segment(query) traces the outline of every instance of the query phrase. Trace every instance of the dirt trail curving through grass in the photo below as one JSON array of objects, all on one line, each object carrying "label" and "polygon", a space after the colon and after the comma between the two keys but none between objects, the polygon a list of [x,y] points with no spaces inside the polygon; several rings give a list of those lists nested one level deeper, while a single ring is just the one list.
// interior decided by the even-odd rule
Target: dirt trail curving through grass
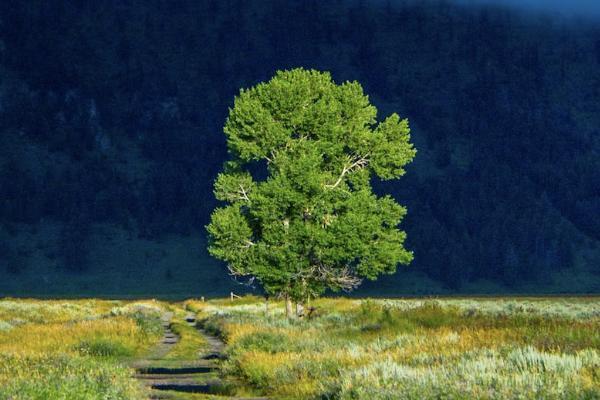
[{"label": "dirt trail curving through grass", "polygon": [[[136,371],[135,377],[143,384],[151,389],[150,399],[190,400],[209,399],[267,400],[263,398],[233,397],[227,395],[232,389],[220,379],[218,361],[224,357],[225,342],[216,337],[208,334],[202,328],[197,326],[195,315],[189,313],[180,321],[174,319],[176,314],[172,312],[166,312],[162,318],[164,333],[160,342],[146,359],[136,361],[132,364]],[[181,341],[200,340],[205,344],[201,349],[197,348],[190,354],[180,355],[176,350],[177,346],[187,345]],[[182,329],[182,324],[195,328],[187,328],[187,335],[178,334]]]}]

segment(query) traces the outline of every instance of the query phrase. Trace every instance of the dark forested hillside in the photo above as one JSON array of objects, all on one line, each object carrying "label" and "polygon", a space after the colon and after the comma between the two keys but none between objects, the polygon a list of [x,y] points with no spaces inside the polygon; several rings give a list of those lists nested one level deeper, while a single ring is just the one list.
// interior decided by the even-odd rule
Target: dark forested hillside
[{"label": "dark forested hillside", "polygon": [[464,7],[441,1],[354,2],[213,0],[209,1],[136,1],[102,2],[33,0],[25,2],[0,2],[0,278],[0,294],[39,293],[156,293],[156,280],[172,288],[171,293],[224,293],[231,285],[224,269],[205,255],[203,228],[214,205],[212,182],[226,157],[223,123],[238,89],[269,78],[276,70],[300,66],[330,71],[336,81],[359,80],[382,115],[395,111],[410,120],[418,153],[406,176],[397,182],[376,183],[409,207],[403,227],[408,233],[407,247],[416,253],[410,274],[402,273],[366,287],[363,292],[395,294],[431,292],[505,290],[525,292],[600,292],[600,22],[571,20],[495,7]]}]

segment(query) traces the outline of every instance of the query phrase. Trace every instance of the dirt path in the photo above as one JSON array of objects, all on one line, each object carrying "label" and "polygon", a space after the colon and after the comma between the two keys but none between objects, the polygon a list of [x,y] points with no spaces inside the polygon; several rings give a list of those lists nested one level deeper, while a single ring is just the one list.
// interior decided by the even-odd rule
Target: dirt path
[{"label": "dirt path", "polygon": [[151,388],[151,399],[169,399],[173,400],[210,399],[266,400],[263,398],[247,398],[225,396],[228,392],[227,385],[222,382],[218,373],[218,361],[224,357],[225,344],[220,339],[205,332],[202,328],[197,326],[195,315],[189,314],[185,317],[185,322],[197,329],[197,334],[202,336],[209,346],[195,358],[187,359],[169,359],[169,354],[181,339],[171,328],[174,313],[168,312],[163,315],[162,320],[164,333],[160,342],[146,359],[136,361],[133,366],[136,370],[136,378],[146,386]]}]

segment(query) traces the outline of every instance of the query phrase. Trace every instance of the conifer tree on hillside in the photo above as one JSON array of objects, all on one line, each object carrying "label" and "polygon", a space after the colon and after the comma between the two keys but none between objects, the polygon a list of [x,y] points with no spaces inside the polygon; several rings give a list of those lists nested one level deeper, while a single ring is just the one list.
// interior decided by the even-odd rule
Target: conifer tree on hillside
[{"label": "conifer tree on hillside", "polygon": [[[405,174],[404,166],[414,158],[416,151],[410,141],[408,122],[394,113],[381,122],[376,121],[376,108],[371,105],[359,82],[334,83],[329,73],[312,70],[295,69],[290,71],[280,71],[269,81],[241,91],[235,99],[224,128],[230,159],[215,181],[215,196],[227,204],[214,210],[207,228],[210,237],[209,252],[215,257],[226,262],[232,275],[254,277],[260,282],[267,294],[285,297],[289,316],[292,301],[301,302],[321,294],[326,290],[350,290],[358,286],[364,278],[373,280],[383,273],[394,273],[398,264],[409,264],[413,257],[404,247],[405,233],[397,228],[407,210],[389,196],[379,197],[373,193],[370,182],[373,174],[384,180],[395,179]],[[267,179],[257,180],[251,175],[249,165],[266,163]]]}]

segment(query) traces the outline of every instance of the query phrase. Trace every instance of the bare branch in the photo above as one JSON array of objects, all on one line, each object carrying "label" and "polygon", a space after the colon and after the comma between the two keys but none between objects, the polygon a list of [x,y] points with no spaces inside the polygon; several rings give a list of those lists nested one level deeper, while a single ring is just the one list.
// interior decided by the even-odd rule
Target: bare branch
[{"label": "bare branch", "polygon": [[328,283],[330,286],[334,286],[346,291],[350,291],[356,288],[362,283],[362,279],[355,276],[351,269],[347,267],[340,269],[331,269],[321,265],[316,267],[316,276],[318,280]]},{"label": "bare branch", "polygon": [[349,157],[349,164],[344,166],[340,175],[335,183],[325,185],[326,188],[332,189],[337,187],[342,181],[345,175],[350,172],[356,169],[361,169],[367,166],[369,161],[368,158],[368,154],[363,156],[359,156]]},{"label": "bare branch", "polygon": [[244,188],[242,184],[239,185],[240,189],[238,192],[238,193],[240,196],[240,198],[244,200],[249,202],[250,200],[245,189]]},{"label": "bare branch", "polygon": [[242,273],[233,269],[233,267],[229,264],[227,264],[227,268],[229,272],[229,275],[232,276],[236,277],[241,276],[239,277],[246,275]]},{"label": "bare branch", "polygon": [[270,157],[268,156],[264,156],[264,157],[267,161],[268,165],[269,164],[273,163],[273,161],[276,157],[276,155],[275,150],[271,150]]},{"label": "bare branch", "polygon": [[331,287],[335,287],[346,291],[350,291],[358,287],[362,283],[362,279],[355,275],[351,268],[347,267],[341,268],[331,268],[319,263],[318,265],[314,265],[306,270],[300,271],[292,277],[296,279],[311,280],[324,283]]}]

